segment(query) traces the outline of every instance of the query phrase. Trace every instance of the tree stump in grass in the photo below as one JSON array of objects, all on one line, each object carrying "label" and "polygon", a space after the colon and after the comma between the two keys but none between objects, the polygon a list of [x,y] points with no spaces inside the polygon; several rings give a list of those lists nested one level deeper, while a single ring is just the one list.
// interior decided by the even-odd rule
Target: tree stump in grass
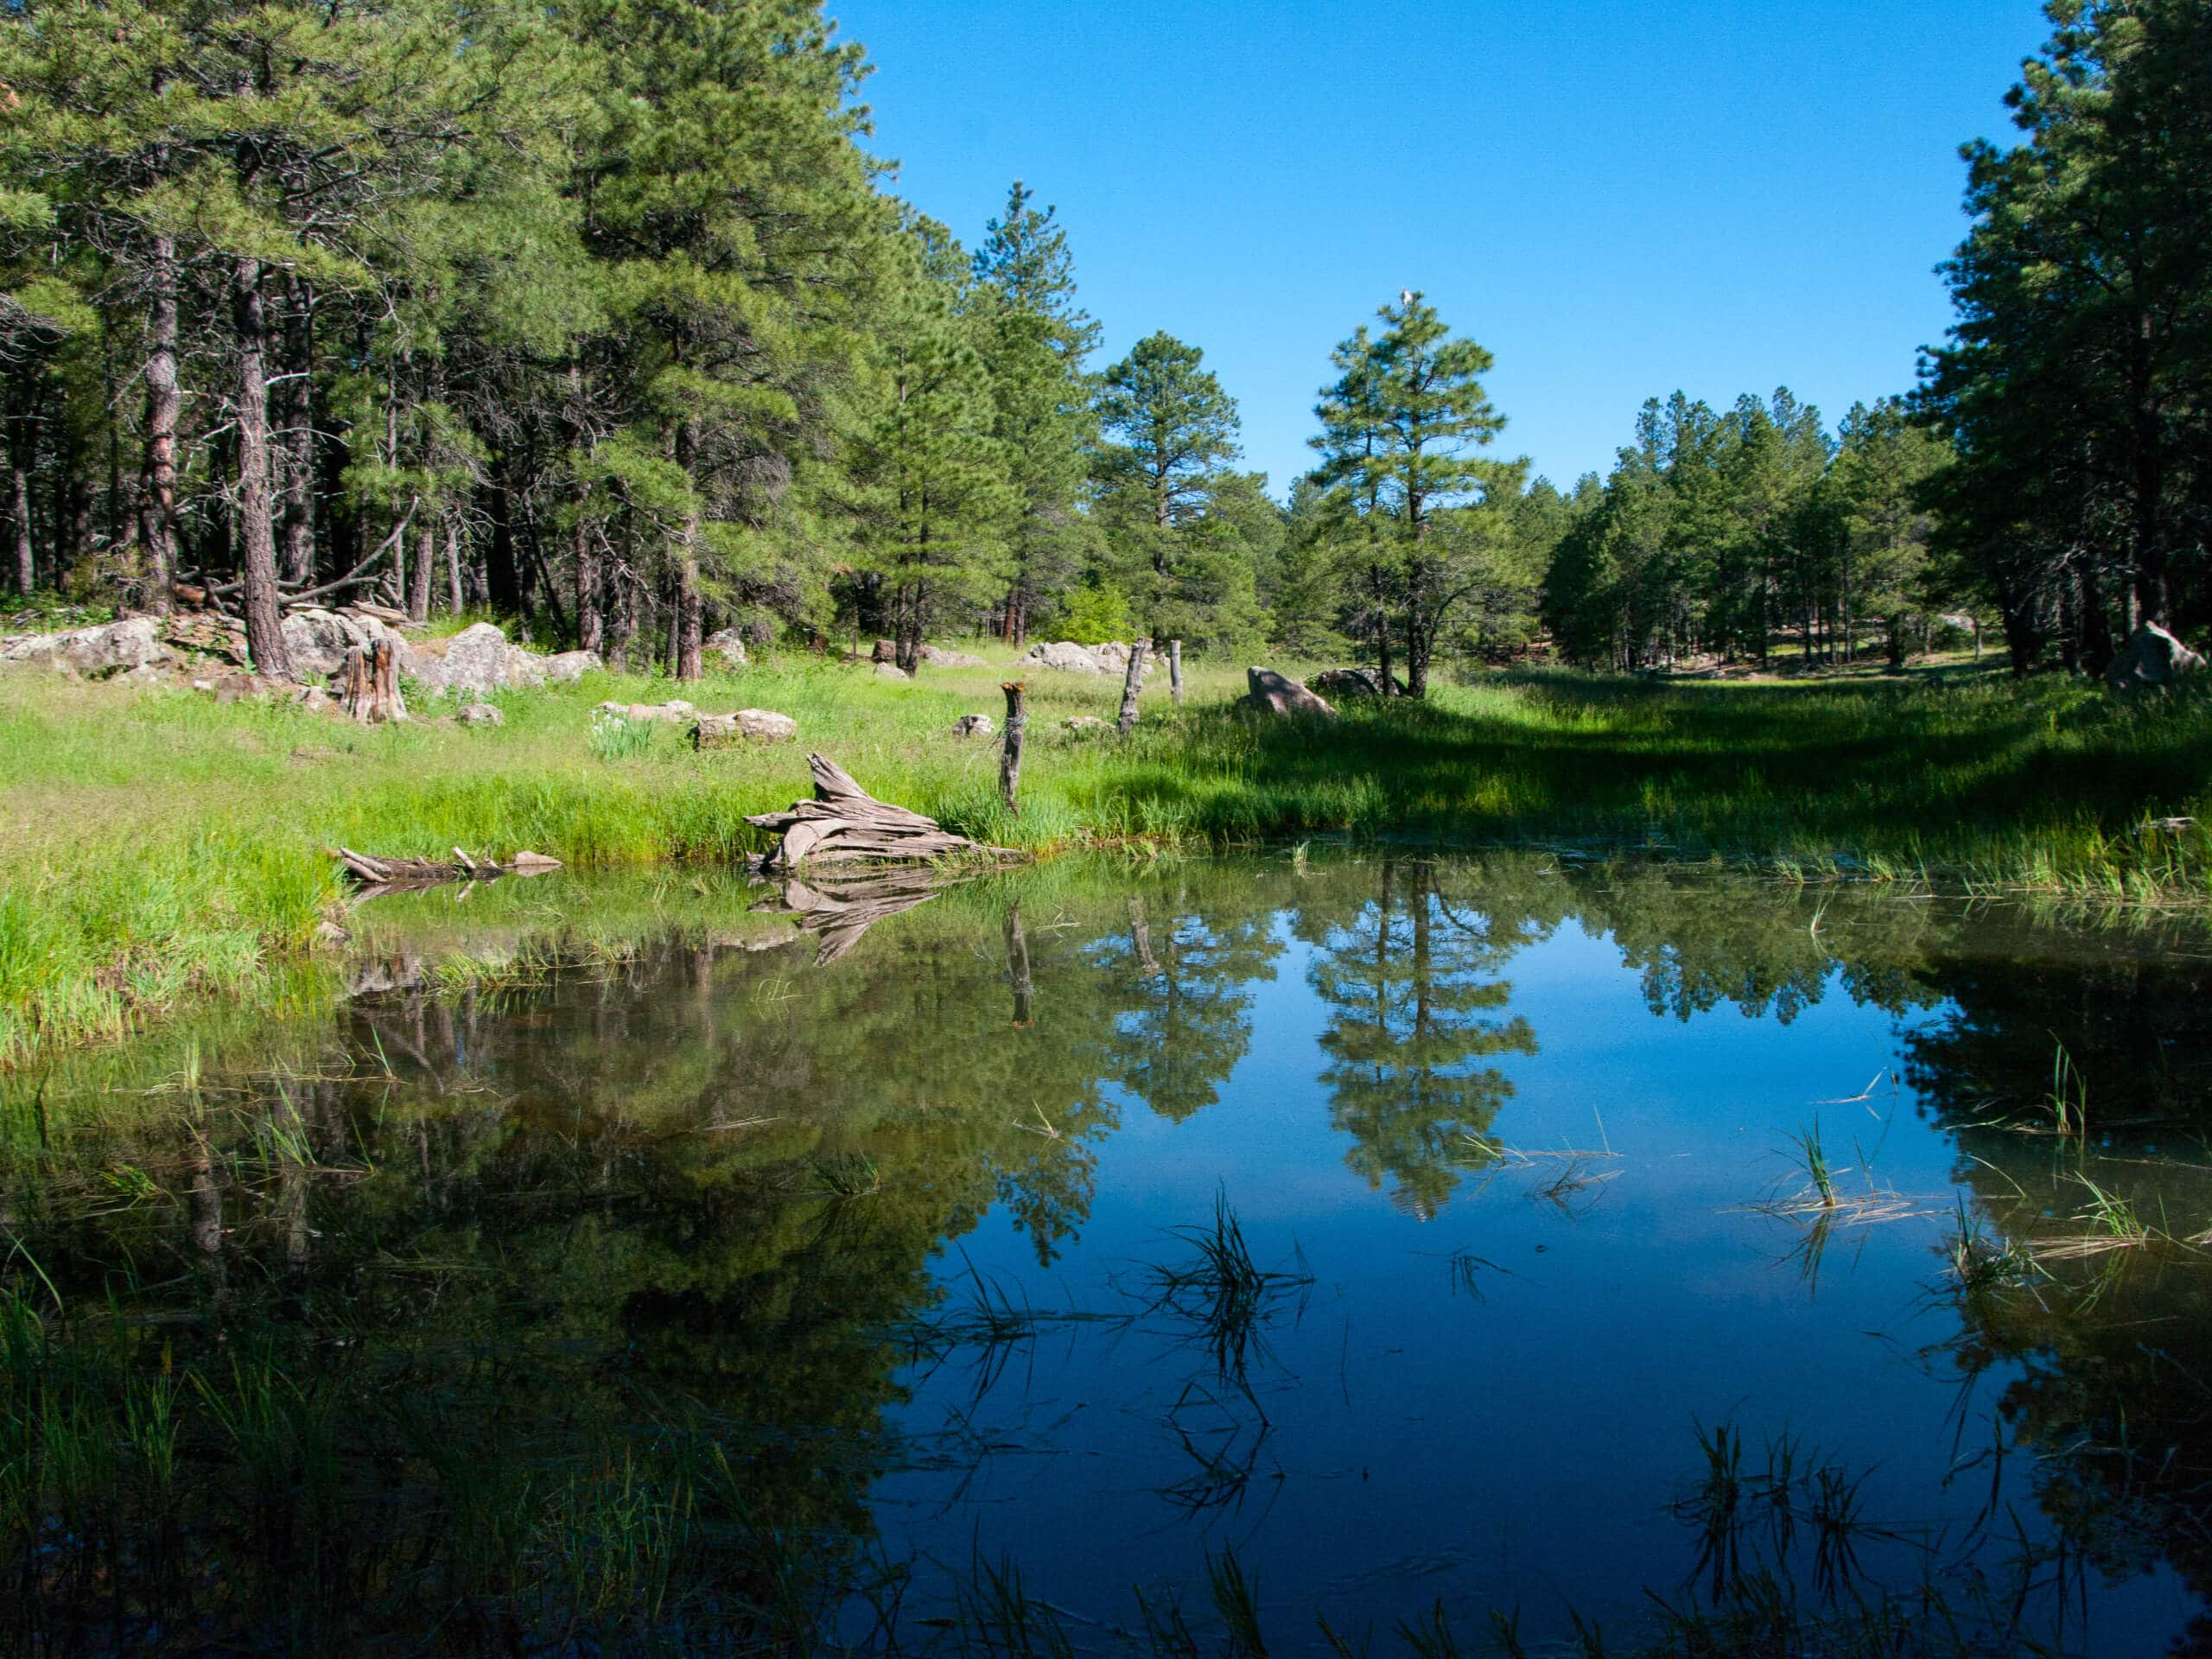
[{"label": "tree stump in grass", "polygon": [[344,666],[345,683],[342,703],[346,714],[364,724],[409,717],[397,684],[396,655],[390,639],[380,638],[371,646],[353,646],[346,652]]}]

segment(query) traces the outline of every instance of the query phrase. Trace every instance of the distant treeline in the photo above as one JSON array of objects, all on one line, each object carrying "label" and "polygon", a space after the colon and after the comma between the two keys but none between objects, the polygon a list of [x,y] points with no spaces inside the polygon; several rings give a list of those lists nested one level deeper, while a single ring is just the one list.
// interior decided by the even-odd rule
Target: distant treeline
[{"label": "distant treeline", "polygon": [[19,590],[151,610],[210,602],[241,613],[256,666],[289,674],[278,620],[285,602],[374,592],[414,613],[486,607],[546,638],[696,676],[707,633],[890,635],[910,665],[930,632],[1131,637],[1371,656],[1421,695],[1436,657],[1507,659],[1550,645],[1570,661],[1630,669],[1691,656],[1902,654],[1957,610],[1999,617],[2022,669],[2047,652],[2094,671],[2137,620],[2207,621],[2207,208],[2212,181],[2212,16],[2183,0],[2053,5],[2056,36],[2014,96],[2025,143],[1969,150],[1974,228],[1950,270],[1961,321],[1914,397],[1853,410],[1834,435],[1784,391],[1720,413],[1681,397],[1649,404],[1611,475],[1563,493],[1488,451],[1506,424],[1480,386],[1491,359],[1410,291],[1338,346],[1319,408],[1318,464],[1279,504],[1239,461],[1237,409],[1193,346],[1157,332],[1102,369],[1063,226],[1020,182],[974,251],[887,190],[858,96],[867,64],[810,0],[596,0],[541,8],[511,0],[117,0],[89,6],[29,0],[0,21],[0,403],[9,465],[7,569]]}]

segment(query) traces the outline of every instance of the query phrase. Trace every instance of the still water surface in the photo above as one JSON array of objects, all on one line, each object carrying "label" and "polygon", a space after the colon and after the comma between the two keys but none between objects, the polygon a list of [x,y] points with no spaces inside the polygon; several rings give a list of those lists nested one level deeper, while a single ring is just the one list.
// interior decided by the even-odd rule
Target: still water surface
[{"label": "still water surface", "polygon": [[[529,971],[464,975],[420,954],[410,918],[512,956],[522,924],[469,930],[448,894],[404,901],[339,1010],[151,1041],[41,1099],[42,1145],[16,1103],[3,1176],[12,1289],[56,1332],[107,1343],[126,1369],[210,1375],[242,1401],[237,1355],[273,1356],[287,1381],[354,1403],[317,1420],[321,1507],[285,1522],[276,1560],[330,1559],[365,1632],[534,1650],[697,1643],[758,1615],[764,1575],[850,1642],[973,1640],[986,1568],[1012,1561],[1083,1648],[1108,1648],[1175,1598],[1204,1630],[1208,1566],[1232,1552],[1279,1650],[1442,1611],[1469,1636],[1517,1607],[1524,1639],[1560,1637],[1573,1611],[1624,1642],[1651,1615],[1770,1574],[1808,1611],[1939,1589],[1962,1611],[1999,1608],[2006,1637],[2094,1654],[2211,1650],[2200,1618],[2212,1579],[2212,1263],[2186,1240],[2212,1226],[2207,945],[2178,923],[2071,928],[1990,905],[1540,856],[1194,861],[1147,870],[1058,868],[967,887],[825,936],[720,891],[599,907],[591,949],[555,921],[588,887],[532,889],[531,925],[555,932]],[[273,1639],[233,1550],[269,1569],[270,1540],[184,1498],[167,1542],[115,1541],[103,1567],[17,1567],[47,1601],[43,1640],[119,1646]],[[207,1503],[248,1444],[219,1419],[182,1447]],[[1232,1221],[1256,1276],[1238,1287],[1201,1268]],[[607,1592],[610,1537],[658,1587]],[[1701,1445],[1741,1447],[1732,1511]],[[130,1535],[157,1506],[133,1498],[106,1527]],[[302,1453],[283,1502],[319,1478]]]}]

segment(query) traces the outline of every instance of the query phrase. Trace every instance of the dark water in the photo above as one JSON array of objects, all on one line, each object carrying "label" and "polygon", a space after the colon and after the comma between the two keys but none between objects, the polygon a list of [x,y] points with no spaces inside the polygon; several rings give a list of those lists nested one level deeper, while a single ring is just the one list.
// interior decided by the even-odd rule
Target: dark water
[{"label": "dark water", "polygon": [[[523,923],[493,912],[474,935],[448,895],[407,902],[342,1009],[169,1034],[9,1098],[0,1214],[13,1244],[7,1631],[24,1649],[345,1646],[579,1652],[840,1642],[1021,1648],[984,1605],[1003,1562],[1079,1649],[1113,1649],[1176,1601],[1202,1637],[1218,1622],[1208,1572],[1233,1559],[1277,1650],[1442,1615],[1476,1648],[1498,1609],[1535,1645],[1595,1619],[1618,1650],[1650,1631],[1654,1608],[1786,1598],[1802,1618],[1943,1606],[1993,1649],[2212,1652],[2212,1273],[2206,1085],[2212,1074],[2211,951],[2180,923],[2066,927],[1999,906],[1637,867],[1379,857],[1053,870],[947,893],[874,923],[804,933],[727,887],[619,894],[499,978],[425,969],[410,919],[512,952]],[[1238,1286],[1200,1269],[1230,1218],[1257,1275]],[[165,1484],[143,1419],[166,1387],[181,1427]],[[1808,1176],[1807,1135],[1833,1167],[1831,1204]],[[1719,1485],[1701,1441],[1741,1459]]]}]

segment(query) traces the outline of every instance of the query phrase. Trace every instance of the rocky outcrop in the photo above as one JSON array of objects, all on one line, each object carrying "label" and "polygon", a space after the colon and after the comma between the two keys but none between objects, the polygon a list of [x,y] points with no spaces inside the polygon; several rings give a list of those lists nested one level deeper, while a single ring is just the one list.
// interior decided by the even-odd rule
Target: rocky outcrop
[{"label": "rocky outcrop", "polygon": [[2115,692],[2126,693],[2162,688],[2203,669],[2205,658],[2156,623],[2145,623],[2136,631],[2106,671],[2107,684]]},{"label": "rocky outcrop", "polygon": [[[1338,699],[1385,696],[1384,683],[1379,672],[1362,668],[1344,668],[1326,671],[1314,677],[1310,684],[1314,690]],[[1393,694],[1403,696],[1405,691],[1404,683],[1393,676],[1390,681]]]},{"label": "rocky outcrop", "polygon": [[992,734],[995,730],[995,721],[986,714],[967,714],[958,718],[954,723],[952,730],[954,735],[963,738]]},{"label": "rocky outcrop", "polygon": [[774,711],[747,709],[724,715],[700,715],[690,734],[694,748],[699,750],[749,744],[767,744],[795,741],[798,727],[794,718]]},{"label": "rocky outcrop", "polygon": [[1266,668],[1254,666],[1248,669],[1248,694],[1236,706],[1256,712],[1290,716],[1337,718],[1337,711],[1331,704],[1300,683]]},{"label": "rocky outcrop", "polygon": [[99,678],[144,667],[164,666],[176,660],[175,652],[161,640],[159,620],[150,617],[135,617],[95,626],[16,639],[0,645],[0,663],[35,666]]},{"label": "rocky outcrop", "polygon": [[747,666],[749,659],[741,632],[735,628],[723,628],[707,637],[702,643],[702,654],[715,661],[716,665],[726,668],[735,668]]}]

